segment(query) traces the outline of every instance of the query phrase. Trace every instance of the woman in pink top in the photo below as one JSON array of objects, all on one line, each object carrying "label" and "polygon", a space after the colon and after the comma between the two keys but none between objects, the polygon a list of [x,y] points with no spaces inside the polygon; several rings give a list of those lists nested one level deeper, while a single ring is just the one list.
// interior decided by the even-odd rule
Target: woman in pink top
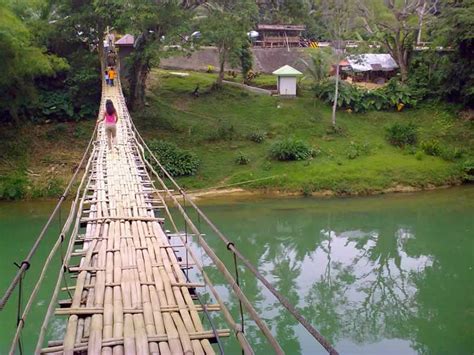
[{"label": "woman in pink top", "polygon": [[112,150],[112,145],[115,144],[116,136],[116,123],[118,122],[118,118],[117,113],[111,100],[106,100],[106,109],[103,118],[98,121],[98,123],[105,120],[105,130],[107,137],[108,146],[109,150]]}]

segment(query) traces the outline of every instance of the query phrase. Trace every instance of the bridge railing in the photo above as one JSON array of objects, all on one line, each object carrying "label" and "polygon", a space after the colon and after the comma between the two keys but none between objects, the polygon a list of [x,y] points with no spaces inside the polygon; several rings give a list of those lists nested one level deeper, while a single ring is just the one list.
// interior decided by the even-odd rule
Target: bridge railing
[{"label": "bridge railing", "polygon": [[[10,299],[14,291],[18,289],[19,292],[18,313],[17,325],[9,353],[13,354],[19,342],[22,330],[24,328],[26,320],[52,260],[53,258],[61,248],[69,231],[78,208],[79,195],[84,183],[92,159],[91,151],[96,135],[97,127],[96,127],[83,154],[81,159],[68,184],[46,222],[41,230],[34,243],[27,255],[20,264],[18,270],[0,300],[0,311],[3,310]],[[28,298],[27,302],[24,308],[21,307],[22,302],[21,285],[24,278],[32,265],[31,261],[41,244],[45,236],[50,229],[54,220],[59,213],[64,202],[68,196],[77,180],[81,170],[85,169],[77,191],[76,196],[71,205],[70,212],[50,252],[46,258],[39,275]],[[88,156],[89,158],[86,165],[84,165]]]},{"label": "bridge railing", "polygon": [[[187,226],[191,229],[198,243],[212,260],[227,280],[238,298],[257,325],[261,330],[277,353],[284,353],[277,341],[274,338],[265,322],[262,321],[252,305],[248,300],[236,281],[219,258],[209,246],[203,237],[203,235],[189,217],[182,205],[181,205],[174,192],[177,190],[183,201],[188,204],[196,211],[198,215],[219,238],[223,242],[235,261],[239,260],[278,300],[286,309],[310,334],[322,346],[327,350],[329,354],[334,355],[338,353],[331,343],[313,326],[304,318],[294,305],[284,296],[276,290],[273,286],[240,251],[234,243],[220,231],[217,227],[195,203],[191,197],[182,189],[170,173],[163,166],[150,149],[143,138],[130,117],[130,121],[135,135],[135,139],[142,152],[143,159],[168,198],[172,200],[175,206],[183,217]],[[171,189],[166,185],[165,178],[171,183]],[[157,172],[150,160],[158,167],[159,171]]]}]

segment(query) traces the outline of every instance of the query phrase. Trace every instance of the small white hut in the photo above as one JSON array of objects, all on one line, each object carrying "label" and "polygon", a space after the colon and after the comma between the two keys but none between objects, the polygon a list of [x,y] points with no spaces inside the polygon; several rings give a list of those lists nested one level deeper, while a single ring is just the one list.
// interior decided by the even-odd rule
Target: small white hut
[{"label": "small white hut", "polygon": [[296,91],[297,77],[303,74],[294,68],[288,65],[283,66],[272,73],[278,77],[277,82],[277,86],[278,94],[282,96],[296,96]]}]

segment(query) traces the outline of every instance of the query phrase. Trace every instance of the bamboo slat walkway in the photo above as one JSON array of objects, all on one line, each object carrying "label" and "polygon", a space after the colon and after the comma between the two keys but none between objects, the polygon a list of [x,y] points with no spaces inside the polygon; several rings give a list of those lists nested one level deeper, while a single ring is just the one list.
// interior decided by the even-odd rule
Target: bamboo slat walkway
[{"label": "bamboo slat walkway", "polygon": [[226,329],[214,331],[204,329],[199,312],[220,310],[220,305],[195,305],[191,290],[199,284],[188,282],[182,268],[186,266],[179,260],[162,227],[163,218],[155,215],[156,209],[164,208],[157,199],[144,163],[132,138],[132,126],[119,84],[114,87],[104,86],[101,105],[103,111],[106,99],[111,99],[119,115],[116,150],[108,151],[103,123],[99,124],[96,144],[92,152],[92,162],[88,185],[83,196],[79,214],[81,226],[85,231],[74,236],[75,249],[69,256],[81,259],[78,265],[69,265],[69,271],[77,276],[75,285],[62,289],[71,292],[71,298],[60,302],[60,308],[55,309],[55,316],[68,316],[64,339],[60,341],[49,341],[48,347],[41,349],[41,353],[58,353],[71,354],[85,352],[89,354],[215,354],[210,342],[218,336],[227,336],[231,333]]}]

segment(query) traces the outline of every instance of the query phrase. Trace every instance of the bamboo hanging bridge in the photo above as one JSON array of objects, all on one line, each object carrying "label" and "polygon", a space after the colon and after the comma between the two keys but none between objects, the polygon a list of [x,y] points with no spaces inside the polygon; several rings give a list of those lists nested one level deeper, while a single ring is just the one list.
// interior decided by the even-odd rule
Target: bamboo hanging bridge
[{"label": "bamboo hanging bridge", "polygon": [[[25,306],[18,309],[18,321],[9,354],[21,352],[21,334],[38,292],[54,256],[60,252],[63,245],[67,245],[48,309],[38,335],[35,354],[204,354],[225,353],[224,338],[234,335],[246,355],[254,353],[244,331],[244,317],[257,326],[277,355],[285,352],[239,286],[237,262],[248,268],[259,280],[329,353],[338,354],[331,344],[303,318],[294,306],[272,286],[195,204],[163,167],[149,149],[132,121],[126,106],[119,79],[114,87],[103,84],[99,117],[102,117],[106,99],[112,100],[118,113],[116,150],[108,151],[104,126],[101,122],[96,128],[80,163],[64,193],[26,258],[20,264],[16,276],[0,301],[1,311],[14,291],[19,288],[19,305],[21,305],[21,283],[31,264],[31,260],[74,183],[80,182],[68,216],[54,245],[44,264]],[[226,280],[240,305],[240,323],[235,320],[205,270],[190,244],[191,239],[203,250]],[[235,266],[234,273],[230,272],[206,241],[206,236],[202,234],[187,212],[186,203],[226,245]],[[63,338],[47,341],[48,328],[54,317],[68,317]],[[179,230],[169,209],[171,203],[184,218],[185,232]],[[228,325],[228,329],[216,329],[211,312],[220,312]],[[203,303],[199,289],[205,287],[216,301],[215,305]],[[187,271],[192,267],[201,274],[202,283],[192,282]],[[164,229],[165,218],[172,227],[172,232]]]}]

